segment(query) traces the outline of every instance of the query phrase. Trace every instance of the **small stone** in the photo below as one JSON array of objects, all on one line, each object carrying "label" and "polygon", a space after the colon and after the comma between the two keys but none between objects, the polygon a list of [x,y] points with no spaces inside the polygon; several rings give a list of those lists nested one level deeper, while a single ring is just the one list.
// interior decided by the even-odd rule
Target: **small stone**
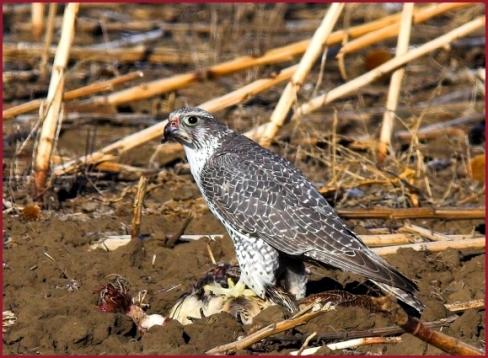
[{"label": "small stone", "polygon": [[82,212],[83,211],[88,213],[93,212],[98,208],[98,204],[94,202],[86,202],[81,205]]}]

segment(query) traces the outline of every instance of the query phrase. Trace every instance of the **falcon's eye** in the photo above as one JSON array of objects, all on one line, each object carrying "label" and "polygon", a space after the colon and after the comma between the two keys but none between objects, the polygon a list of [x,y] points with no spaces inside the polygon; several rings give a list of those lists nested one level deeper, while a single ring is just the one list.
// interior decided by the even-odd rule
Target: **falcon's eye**
[{"label": "falcon's eye", "polygon": [[198,121],[198,117],[194,116],[189,116],[191,117],[187,117],[185,122],[190,126],[192,126],[196,125]]}]

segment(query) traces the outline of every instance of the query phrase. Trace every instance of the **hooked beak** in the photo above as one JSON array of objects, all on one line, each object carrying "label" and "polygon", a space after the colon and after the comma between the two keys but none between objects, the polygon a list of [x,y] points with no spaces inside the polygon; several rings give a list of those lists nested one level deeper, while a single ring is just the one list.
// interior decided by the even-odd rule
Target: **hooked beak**
[{"label": "hooked beak", "polygon": [[165,125],[162,138],[161,143],[164,143],[172,139],[175,139],[179,128],[178,124],[174,121],[168,120],[168,123]]},{"label": "hooked beak", "polygon": [[172,139],[178,139],[180,132],[180,121],[178,116],[170,115],[168,119],[168,121],[165,127],[164,126],[163,137],[161,143],[164,143]]}]

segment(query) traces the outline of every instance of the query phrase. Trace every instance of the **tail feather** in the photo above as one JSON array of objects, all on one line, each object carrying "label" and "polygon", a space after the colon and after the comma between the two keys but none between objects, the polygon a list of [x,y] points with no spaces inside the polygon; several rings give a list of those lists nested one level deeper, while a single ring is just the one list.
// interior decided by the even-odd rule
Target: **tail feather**
[{"label": "tail feather", "polygon": [[382,283],[372,280],[370,280],[384,291],[391,294],[403,302],[410,306],[416,310],[420,313],[422,313],[425,307],[423,303],[415,297],[416,296],[412,293],[407,292],[399,288],[395,287]]}]

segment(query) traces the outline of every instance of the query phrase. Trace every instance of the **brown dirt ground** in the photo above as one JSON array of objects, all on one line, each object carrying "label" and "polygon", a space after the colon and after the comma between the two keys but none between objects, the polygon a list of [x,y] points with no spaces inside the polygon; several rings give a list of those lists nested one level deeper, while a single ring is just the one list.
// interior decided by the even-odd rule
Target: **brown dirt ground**
[{"label": "brown dirt ground", "polygon": [[[129,280],[133,291],[147,290],[151,313],[166,313],[181,294],[189,289],[212,265],[206,249],[206,240],[178,244],[173,248],[165,247],[161,234],[174,232],[182,218],[174,213],[143,215],[142,232],[153,236],[144,243],[144,252],[142,256],[130,246],[121,248],[113,252],[88,251],[88,243],[101,233],[124,232],[123,224],[129,225],[131,216],[124,214],[123,204],[105,206],[101,204],[96,210],[106,213],[99,215],[76,210],[80,215],[53,214],[36,221],[27,221],[17,218],[5,218],[4,228],[12,240],[4,252],[4,261],[7,265],[4,272],[4,306],[17,313],[18,322],[4,335],[5,350],[10,353],[70,353],[89,354],[168,353],[201,353],[217,345],[230,342],[247,331],[225,312],[188,326],[173,322],[166,326],[152,329],[142,336],[136,331],[131,320],[126,315],[101,313],[96,309],[97,296],[94,292],[106,282],[106,276],[115,273],[121,274]],[[427,253],[404,250],[398,254],[387,256],[388,261],[419,283],[420,297],[427,307],[422,317],[426,322],[450,316],[443,303],[461,301],[484,297],[484,255],[449,250],[441,253]],[[333,331],[366,329],[391,325],[385,317],[368,312],[362,308],[339,308],[334,312],[329,312],[297,329],[301,334],[322,333]],[[478,346],[484,334],[484,311],[467,310],[444,332]],[[373,352],[391,354],[436,354],[441,352],[416,339],[404,334],[402,344],[373,347]],[[185,233],[224,233],[223,227],[205,209],[202,215],[192,221]],[[226,238],[209,243],[217,262],[233,262],[235,258],[230,240]],[[335,281],[323,280],[320,289],[325,290],[355,282],[357,277],[332,270],[321,274]],[[179,196],[186,190],[190,198],[185,200],[196,205],[195,189],[187,176],[182,184],[174,186],[164,206]],[[270,323],[282,316],[282,311],[270,307],[256,318],[256,323]],[[149,196],[147,205],[156,200],[162,189]],[[79,289],[70,291],[73,280],[77,281]],[[315,274],[314,290],[318,289],[319,275]],[[370,346],[358,350],[371,353]],[[56,262],[51,261],[45,254],[49,254]],[[153,254],[157,258],[152,266]],[[175,286],[175,290],[165,291]]]},{"label": "brown dirt ground", "polygon": [[[130,228],[131,208],[136,182],[134,177],[119,175],[90,176],[86,172],[77,176],[78,194],[63,192],[62,187],[77,191],[70,177],[56,182],[57,194],[53,194],[49,209],[43,210],[39,218],[33,221],[14,211],[3,215],[4,244],[3,257],[3,306],[16,314],[18,321],[3,334],[4,354],[195,354],[234,340],[260,325],[274,322],[283,317],[283,312],[277,307],[268,308],[257,317],[252,327],[243,326],[225,312],[184,326],[174,321],[141,335],[128,316],[98,312],[96,290],[106,283],[108,274],[120,274],[129,280],[132,292],[147,290],[148,313],[166,314],[180,295],[187,291],[212,265],[204,239],[168,247],[165,236],[178,231],[186,218],[194,215],[184,234],[225,234],[224,227],[209,213],[189,173],[175,169],[182,159],[156,157],[159,173],[151,178],[144,206],[141,232],[150,238],[143,241],[143,252],[131,245],[109,252],[88,250],[89,244],[103,236],[126,234]],[[419,297],[427,307],[421,319],[430,321],[452,316],[443,303],[460,302],[485,297],[485,255],[483,250],[448,250],[437,254],[403,250],[385,258],[419,285]],[[484,206],[484,188],[463,173],[467,153],[474,155],[485,151],[482,146],[465,149],[462,141],[445,136],[434,141],[423,142],[420,148],[425,161],[455,159],[454,164],[428,175],[433,198],[420,197],[421,205],[455,206],[466,197],[463,206]],[[331,180],[328,146],[301,145],[304,139],[314,137],[319,140],[330,137],[333,110],[327,109],[312,115],[298,128],[286,127],[273,149],[292,161],[320,186]],[[402,105],[408,106],[461,89],[471,89],[472,84],[440,83],[443,65],[455,72],[476,61],[484,61],[484,49],[455,50],[452,55],[444,51],[420,61],[408,68]],[[281,338],[305,337],[311,334],[377,328],[391,325],[387,318],[360,308],[349,307],[326,313],[291,332],[280,334]],[[370,115],[367,120],[360,120],[360,114],[384,104],[388,81],[368,86],[355,96],[339,101],[333,108],[350,116],[350,120],[339,123],[337,133],[346,136],[377,132],[381,115]],[[267,119],[281,93],[281,87],[264,93],[245,105],[219,112],[220,118],[238,130],[244,130]],[[362,186],[358,196],[347,198],[343,190],[327,197],[338,207],[406,206],[410,204],[398,187]],[[226,92],[262,75],[266,69],[197,84],[177,92],[176,107],[188,103],[197,104]],[[471,309],[457,314],[459,318],[443,332],[479,347],[485,347],[485,310]],[[389,354],[443,354],[440,350],[404,333],[401,343],[360,347],[350,351],[328,351],[323,347],[319,353],[335,354],[358,353]],[[58,145],[60,154],[74,157],[85,152],[87,139],[96,124],[72,125],[62,130]],[[317,291],[331,289],[361,287],[361,278],[332,270],[313,270],[310,290]],[[418,219],[409,222],[449,234],[470,234],[482,220],[447,221]],[[141,125],[119,126],[106,123],[96,126],[95,149],[134,131]],[[308,37],[310,33],[291,33],[259,34],[256,47],[270,48]],[[484,103],[473,99],[464,108],[434,114],[424,113],[422,125],[457,117],[468,111],[484,112]],[[158,142],[153,142],[122,156],[121,162],[146,168]],[[217,262],[236,263],[231,240],[226,236],[209,244]],[[394,232],[402,223],[394,220],[349,220],[348,224],[362,235],[374,227],[388,227]],[[23,206],[31,200],[20,184],[4,179],[4,196]],[[427,35],[414,38],[420,44],[424,37],[438,36],[461,20],[447,15],[440,20],[439,27],[424,25]],[[301,347],[274,342],[241,353],[259,352],[284,354]],[[164,97],[129,105],[124,111],[147,112],[168,99]],[[297,5],[286,13],[290,19],[322,16],[304,5]],[[335,60],[325,67],[326,89],[341,82]],[[13,86],[6,89],[7,101],[20,103],[34,94]],[[184,72],[182,67],[148,66],[149,76]],[[229,49],[223,48],[219,58],[233,57],[228,53],[246,53],[241,48],[257,39],[246,39]],[[351,171],[371,176],[362,159],[349,163]],[[201,19],[208,18],[208,8],[185,4],[185,9],[194,9]],[[418,117],[407,109],[402,117],[410,127]],[[4,124],[4,138],[20,129],[15,124]],[[187,21],[188,13],[174,6],[177,21]],[[359,10],[353,20],[360,21],[368,18],[367,11]],[[359,71],[353,60],[363,56],[362,52],[350,58],[351,71]],[[27,163],[18,157],[17,171],[26,171]],[[266,6],[251,7],[247,12],[270,11]],[[9,176],[11,160],[4,163],[4,177]],[[402,166],[395,162],[389,164],[400,175]],[[176,39],[165,39],[161,43],[175,46]],[[373,158],[370,152],[360,152],[362,158]],[[425,191],[425,181],[419,180],[415,183]],[[68,87],[75,87],[80,84],[73,78]],[[224,14],[234,8],[216,8]],[[8,34],[10,40],[21,36],[15,33]],[[90,38],[79,40],[81,44],[90,43]],[[94,80],[94,75],[86,77],[87,83]],[[406,153],[398,144],[397,150]],[[132,188],[122,196],[125,188]],[[476,13],[472,8],[466,14]]]}]

